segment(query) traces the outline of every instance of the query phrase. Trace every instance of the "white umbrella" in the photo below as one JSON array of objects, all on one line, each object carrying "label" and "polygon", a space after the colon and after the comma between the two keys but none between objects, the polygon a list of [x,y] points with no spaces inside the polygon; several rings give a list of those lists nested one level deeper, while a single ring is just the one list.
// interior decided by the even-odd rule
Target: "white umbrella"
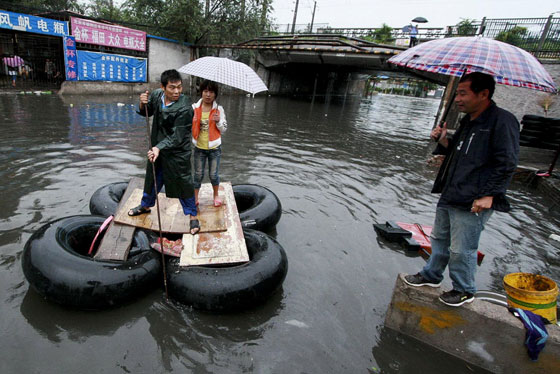
[{"label": "white umbrella", "polygon": [[250,67],[243,63],[224,58],[206,56],[193,61],[185,65],[178,69],[179,72],[195,76],[237,88],[248,92],[254,94],[268,89],[260,78]]}]

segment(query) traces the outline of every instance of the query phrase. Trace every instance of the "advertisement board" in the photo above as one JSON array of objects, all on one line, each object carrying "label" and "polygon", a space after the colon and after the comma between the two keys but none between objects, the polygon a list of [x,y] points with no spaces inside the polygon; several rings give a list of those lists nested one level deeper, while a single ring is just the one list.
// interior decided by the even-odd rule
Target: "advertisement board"
[{"label": "advertisement board", "polygon": [[42,34],[57,36],[61,36],[68,35],[68,23],[64,21],[60,21],[47,18],[32,16],[32,15],[9,12],[9,11],[0,10],[0,28]]},{"label": "advertisement board", "polygon": [[143,58],[138,58],[129,56],[77,50],[78,70],[78,80],[83,81],[104,81],[127,82],[146,82],[147,76],[147,59]]},{"label": "advertisement board", "polygon": [[63,47],[65,67],[65,72],[66,80],[70,81],[74,81],[78,79],[77,70],[77,54],[74,37],[70,36],[63,36]]},{"label": "advertisement board", "polygon": [[77,42],[86,43],[111,47],[142,51],[146,51],[146,33],[142,31],[131,29],[125,27],[97,22],[90,20],[73,17],[71,17],[71,31]]}]

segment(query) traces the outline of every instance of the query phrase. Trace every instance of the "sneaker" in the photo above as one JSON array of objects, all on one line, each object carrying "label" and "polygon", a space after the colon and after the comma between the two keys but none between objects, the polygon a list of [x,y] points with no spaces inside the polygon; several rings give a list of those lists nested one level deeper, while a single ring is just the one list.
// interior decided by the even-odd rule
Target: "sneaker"
[{"label": "sneaker", "polygon": [[414,275],[406,275],[404,278],[405,283],[411,286],[417,287],[421,286],[438,287],[441,285],[441,281],[439,282],[434,282],[430,281],[425,278],[419,273],[418,273]]},{"label": "sneaker", "polygon": [[438,298],[441,302],[449,306],[457,307],[462,305],[466,303],[471,303],[475,298],[473,294],[466,292],[462,292],[454,289],[444,293]]}]

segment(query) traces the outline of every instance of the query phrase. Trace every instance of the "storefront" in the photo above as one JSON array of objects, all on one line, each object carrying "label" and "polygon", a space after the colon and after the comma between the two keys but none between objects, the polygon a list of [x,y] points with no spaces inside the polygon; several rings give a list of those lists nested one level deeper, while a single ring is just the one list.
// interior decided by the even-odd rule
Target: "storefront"
[{"label": "storefront", "polygon": [[35,87],[57,87],[64,79],[64,61],[62,39],[63,35],[68,35],[68,23],[63,21],[0,10],[0,87],[13,87],[20,89]]},{"label": "storefront", "polygon": [[47,87],[58,88],[63,81],[93,81],[135,83],[147,82],[147,67],[148,55],[145,32],[95,20],[67,11],[41,14],[42,17],[5,11],[0,10],[0,76],[0,88],[13,88],[25,90],[26,88]]}]

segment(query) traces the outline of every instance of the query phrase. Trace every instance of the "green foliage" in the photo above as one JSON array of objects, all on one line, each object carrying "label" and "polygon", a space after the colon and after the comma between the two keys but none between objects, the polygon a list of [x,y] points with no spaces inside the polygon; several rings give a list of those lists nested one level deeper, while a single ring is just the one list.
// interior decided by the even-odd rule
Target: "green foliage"
[{"label": "green foliage", "polygon": [[475,20],[468,19],[464,19],[456,25],[457,27],[457,35],[460,36],[472,36],[476,34],[477,30],[477,26],[475,25],[474,24]]},{"label": "green foliage", "polygon": [[523,43],[526,35],[528,31],[526,27],[516,26],[508,30],[503,31],[498,34],[495,39],[512,45],[519,46]]},{"label": "green foliage", "polygon": [[125,26],[143,30],[151,34],[187,42],[202,44],[236,44],[256,37],[271,29],[272,0],[127,0],[123,2],[118,0],[0,0],[0,9],[4,9],[17,12],[38,13],[48,11],[60,11],[67,10],[93,17],[121,24]]},{"label": "green foliage", "polygon": [[[149,33],[188,42],[202,44],[235,44],[258,36],[270,28],[271,23],[269,19],[272,9],[271,4],[273,0],[215,0],[208,2],[201,0],[127,0],[123,5],[123,16],[126,21],[146,25]],[[209,3],[210,9],[205,8]]]},{"label": "green foliage", "polygon": [[374,32],[366,36],[366,39],[369,40],[382,44],[387,44],[391,43],[395,40],[392,35],[392,31],[393,29],[391,27],[384,23],[381,28],[377,28]]},{"label": "green foliage", "polygon": [[123,15],[120,7],[115,1],[111,0],[90,0],[90,4],[87,8],[87,12],[89,16],[102,19],[111,20],[118,20],[123,19]]}]

